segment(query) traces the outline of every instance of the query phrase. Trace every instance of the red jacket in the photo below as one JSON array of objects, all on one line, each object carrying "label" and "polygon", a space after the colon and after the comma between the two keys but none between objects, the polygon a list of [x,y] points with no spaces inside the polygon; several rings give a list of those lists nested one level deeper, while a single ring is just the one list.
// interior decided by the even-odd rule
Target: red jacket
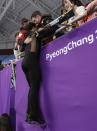
[{"label": "red jacket", "polygon": [[21,30],[18,37],[18,40],[23,39],[24,40],[27,34],[27,30]]}]

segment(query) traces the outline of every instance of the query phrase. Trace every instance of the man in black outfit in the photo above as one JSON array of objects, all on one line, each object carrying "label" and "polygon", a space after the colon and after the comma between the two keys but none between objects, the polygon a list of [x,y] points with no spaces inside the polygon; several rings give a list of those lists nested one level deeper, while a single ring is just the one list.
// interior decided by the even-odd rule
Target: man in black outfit
[{"label": "man in black outfit", "polygon": [[33,23],[35,23],[38,31],[39,35],[37,38],[40,43],[41,41],[41,46],[48,44],[49,42],[53,41],[53,37],[54,33],[56,30],[56,26],[52,28],[45,28],[46,25],[50,23],[53,19],[52,19],[51,15],[46,15],[42,16],[42,13],[40,11],[37,11],[33,12],[33,13],[31,17]]},{"label": "man in black outfit", "polygon": [[40,85],[40,69],[39,64],[40,66],[39,61],[39,46],[36,39],[36,34],[34,34],[35,30],[36,30],[35,26],[36,25],[32,23],[32,29],[29,33],[27,38],[26,38],[24,42],[26,45],[25,50],[25,54],[22,64],[22,68],[24,72],[30,88],[29,87],[28,100],[28,105],[27,109],[26,120],[28,123],[37,122],[40,124],[44,124],[44,122],[41,117],[40,115],[40,111],[38,101],[38,96]]},{"label": "man in black outfit", "polygon": [[[32,23],[33,22],[34,22],[32,26],[32,30],[29,34],[27,38],[26,38],[24,42],[26,45],[25,50],[25,54],[22,64],[22,68],[24,72],[30,88],[29,90],[28,97],[28,105],[27,109],[26,120],[28,123],[37,122],[40,124],[45,124],[45,121],[41,118],[40,113],[41,115],[40,111],[38,101],[39,92],[41,76],[40,71],[40,53],[41,41],[43,37],[41,39],[40,35],[44,33],[40,33],[41,31],[42,29],[43,31],[44,26],[48,24],[48,23],[52,21],[51,17],[49,16],[42,17],[41,13],[38,11],[37,11],[32,14]],[[36,33],[36,29],[38,30],[39,34],[39,35],[37,38],[35,31]],[[36,17],[37,20],[33,20],[33,19],[36,15],[37,19]]]},{"label": "man in black outfit", "polygon": [[42,16],[42,13],[40,11],[36,11],[34,12],[33,13],[31,17],[33,23],[35,23],[38,30],[39,36],[37,38],[41,43],[42,46],[47,44],[54,40],[56,39],[54,38],[57,38],[65,34],[63,33],[65,32],[61,32],[63,31],[56,33],[58,34],[54,34],[57,29],[60,28],[58,24],[55,24],[55,25],[51,27],[47,27],[46,25],[47,25],[54,20],[52,19],[51,15],[46,15]]},{"label": "man in black outfit", "polygon": [[35,11],[34,13],[33,11],[31,18],[33,23],[35,23],[37,28],[44,28],[45,26],[46,25],[52,21],[53,20],[51,16],[52,15],[46,15],[42,16],[42,13],[39,11]]}]

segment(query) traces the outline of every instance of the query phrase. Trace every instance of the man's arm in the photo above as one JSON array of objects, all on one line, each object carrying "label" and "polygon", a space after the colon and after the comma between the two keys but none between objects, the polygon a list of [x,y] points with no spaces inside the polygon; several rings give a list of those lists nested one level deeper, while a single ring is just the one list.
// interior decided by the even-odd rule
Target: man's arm
[{"label": "man's arm", "polygon": [[89,4],[86,8],[86,9],[88,13],[92,10],[97,6],[97,0],[95,0]]},{"label": "man's arm", "polygon": [[27,37],[24,42],[26,44],[28,44],[32,42],[32,38],[31,37]]},{"label": "man's arm", "polygon": [[53,22],[52,16],[50,15],[46,16],[45,16],[43,20],[43,22],[45,26],[51,22],[52,20]]}]

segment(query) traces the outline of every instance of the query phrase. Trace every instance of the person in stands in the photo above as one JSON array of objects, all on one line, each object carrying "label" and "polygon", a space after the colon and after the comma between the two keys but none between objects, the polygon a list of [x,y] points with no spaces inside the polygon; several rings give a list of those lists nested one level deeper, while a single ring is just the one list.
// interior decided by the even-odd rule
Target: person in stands
[{"label": "person in stands", "polygon": [[63,0],[62,2],[67,11],[71,10],[72,9],[73,9],[74,15],[76,16],[80,15],[79,16],[84,14],[85,8],[81,2],[82,1],[76,0]]},{"label": "person in stands", "polygon": [[32,13],[31,19],[33,23],[35,23],[37,28],[44,28],[45,26],[46,25],[52,21],[53,20],[51,16],[52,15],[44,15],[44,17],[40,11],[36,11]]},{"label": "person in stands", "polygon": [[52,19],[51,15],[41,15],[43,14],[39,11],[36,11],[32,13],[31,19],[33,23],[35,23],[36,26],[39,34],[37,38],[39,40],[37,41],[41,43],[41,45],[45,45],[49,43],[54,40],[53,37],[54,33],[58,27],[56,26],[52,28],[45,28],[46,25],[50,23],[53,19]]},{"label": "person in stands", "polygon": [[[67,21],[69,22],[75,18],[75,17],[85,15],[86,13],[86,12],[85,8],[81,2],[82,1],[76,0],[62,0],[62,2],[64,6],[67,11],[73,10],[74,14],[74,17],[71,18]],[[74,28],[78,27],[78,23],[76,22],[72,24],[72,28]]]},{"label": "person in stands", "polygon": [[85,9],[86,9],[87,13],[87,16],[83,19],[78,22],[79,26],[97,17],[97,8],[92,14],[93,9],[97,6],[97,0],[93,0],[92,2],[87,5]]},{"label": "person in stands", "polygon": [[28,34],[28,28],[29,20],[25,18],[24,17],[21,21],[21,26],[19,34],[17,39],[19,47],[19,49],[22,53],[25,49],[25,45],[26,46],[24,43],[24,41],[26,38]]},{"label": "person in stands", "polygon": [[21,23],[21,30],[27,28],[25,27],[29,24],[29,20],[26,18],[22,18]]}]

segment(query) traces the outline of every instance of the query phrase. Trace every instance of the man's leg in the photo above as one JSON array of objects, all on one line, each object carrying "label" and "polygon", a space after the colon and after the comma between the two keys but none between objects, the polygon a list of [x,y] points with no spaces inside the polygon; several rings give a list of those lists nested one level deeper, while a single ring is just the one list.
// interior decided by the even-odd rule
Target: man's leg
[{"label": "man's leg", "polygon": [[[30,82],[29,68],[29,65],[31,60],[30,59],[30,55],[28,54],[26,54],[23,60],[22,65],[22,69],[25,75],[27,81],[29,85],[29,89],[31,87]],[[31,109],[30,102],[28,100],[27,113],[28,114],[30,114],[31,110],[30,107]]]},{"label": "man's leg", "polygon": [[39,96],[40,82],[40,70],[38,61],[37,54],[35,53],[31,53],[31,56],[33,61],[30,66],[29,69],[30,69],[29,73],[30,87],[28,95],[28,103],[30,103],[30,112],[29,116],[28,121],[35,121],[41,124],[42,124],[46,123],[42,120],[41,115],[39,104],[38,100]]},{"label": "man's leg", "polygon": [[40,82],[40,74],[38,70],[39,69],[35,67],[35,68],[32,69],[34,70],[29,72],[31,83],[30,82],[31,87],[30,87],[28,96],[28,100],[30,104],[31,110],[31,116],[33,120],[39,117],[40,113],[38,99],[39,94]]}]

